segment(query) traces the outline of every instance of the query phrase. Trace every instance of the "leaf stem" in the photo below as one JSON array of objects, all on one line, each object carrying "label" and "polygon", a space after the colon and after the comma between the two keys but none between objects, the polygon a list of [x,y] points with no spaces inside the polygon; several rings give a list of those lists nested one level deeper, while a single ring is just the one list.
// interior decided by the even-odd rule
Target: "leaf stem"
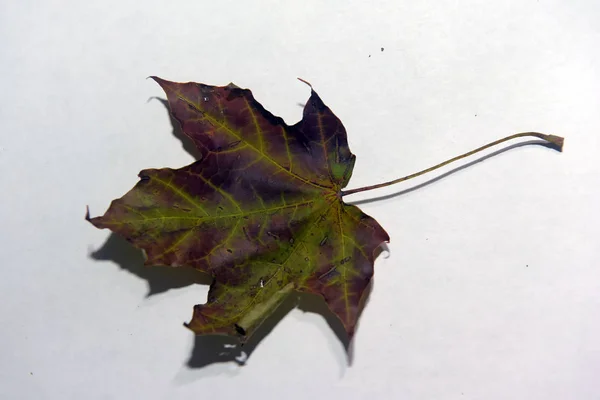
[{"label": "leaf stem", "polygon": [[524,137],[535,137],[547,141],[557,150],[562,152],[564,142],[564,138],[558,136],[545,134],[534,132],[524,132],[511,135],[487,144],[478,148],[458,156],[426,169],[401,178],[386,182],[369,186],[343,191],[341,191],[341,196],[344,196],[365,191],[381,188],[405,181],[419,176],[435,170],[451,163],[470,156],[479,152],[513,139]]}]

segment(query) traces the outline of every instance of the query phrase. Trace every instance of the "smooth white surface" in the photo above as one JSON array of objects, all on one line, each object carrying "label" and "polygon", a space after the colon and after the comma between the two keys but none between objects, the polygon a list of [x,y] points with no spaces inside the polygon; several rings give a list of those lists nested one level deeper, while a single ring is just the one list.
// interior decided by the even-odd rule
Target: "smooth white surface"
[{"label": "smooth white surface", "polygon": [[[0,7],[0,194],[1,327],[0,399],[250,399],[257,398],[316,399],[600,399],[600,184],[600,3],[596,1],[279,1],[3,1]],[[352,151],[359,157],[350,188],[403,176],[503,136],[529,129],[567,137],[563,155],[535,145],[513,149],[404,195],[360,205],[386,228],[392,238],[389,250],[377,259],[374,286],[355,338],[352,366],[347,365],[343,347],[321,315],[292,310],[261,343],[242,368],[231,362],[190,369],[186,366],[195,339],[181,324],[190,318],[193,304],[205,302],[207,285],[189,285],[146,297],[149,283],[113,262],[93,260],[89,255],[102,247],[110,232],[96,230],[83,219],[86,204],[96,216],[136,183],[138,170],[151,167],[180,167],[192,161],[173,134],[164,105],[147,99],[164,93],[147,76],[220,85],[231,82],[250,89],[264,106],[290,123],[297,121],[310,90],[294,78],[307,78],[346,126]],[[448,168],[409,183],[352,197],[353,202],[403,191],[453,169]]]}]

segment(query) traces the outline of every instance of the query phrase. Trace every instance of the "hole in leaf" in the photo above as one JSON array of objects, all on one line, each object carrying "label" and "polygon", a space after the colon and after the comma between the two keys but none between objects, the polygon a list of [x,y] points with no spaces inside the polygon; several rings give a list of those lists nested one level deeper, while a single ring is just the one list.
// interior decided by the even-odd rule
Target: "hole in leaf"
[{"label": "hole in leaf", "polygon": [[246,335],[246,333],[245,329],[240,326],[237,324],[235,324],[235,328],[237,333],[244,336]]}]

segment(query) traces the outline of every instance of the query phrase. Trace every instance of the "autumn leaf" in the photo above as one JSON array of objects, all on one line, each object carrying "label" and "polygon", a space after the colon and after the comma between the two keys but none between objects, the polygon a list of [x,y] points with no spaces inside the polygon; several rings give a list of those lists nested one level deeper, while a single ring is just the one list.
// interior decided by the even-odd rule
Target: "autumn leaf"
[{"label": "autumn leaf", "polygon": [[348,146],[346,132],[341,122],[312,89],[301,121],[291,126],[272,114],[254,99],[251,92],[231,84],[222,87],[193,83],[176,83],[153,77],[166,92],[172,115],[181,124],[183,132],[192,139],[202,155],[200,160],[180,169],[151,169],[140,171],[138,184],[120,199],[114,200],[103,217],[87,218],[95,227],[111,229],[145,252],[147,265],[190,266],[211,275],[213,279],[206,303],[194,307],[192,319],[187,326],[197,334],[224,334],[238,336],[243,343],[291,292],[307,292],[322,296],[329,308],[342,322],[350,339],[353,335],[366,289],[373,275],[374,252],[382,243],[390,241],[388,235],[378,223],[355,206],[344,203],[344,196],[405,181],[509,140],[529,136],[544,140],[561,151],[564,138],[532,132],[514,134],[406,177],[358,189],[344,190],[352,174],[355,158]]},{"label": "autumn leaf", "polygon": [[190,266],[214,276],[206,304],[194,306],[193,316],[187,326],[197,334],[218,334],[238,335],[244,342],[291,292],[310,292],[322,296],[330,309],[342,322],[349,337],[353,336],[361,303],[372,276],[375,249],[390,238],[378,223],[355,206],[342,202],[342,191],[351,177],[355,159],[348,146],[346,132],[341,122],[323,102],[313,89],[305,107],[302,120],[290,127],[262,107],[248,91],[232,85],[221,87],[192,83],[176,83],[153,77],[166,92],[172,114],[203,155],[201,160],[180,169],[149,169],[140,172],[138,184],[120,199],[114,200],[104,216],[87,219],[98,228],[109,228],[145,252],[147,265]]}]

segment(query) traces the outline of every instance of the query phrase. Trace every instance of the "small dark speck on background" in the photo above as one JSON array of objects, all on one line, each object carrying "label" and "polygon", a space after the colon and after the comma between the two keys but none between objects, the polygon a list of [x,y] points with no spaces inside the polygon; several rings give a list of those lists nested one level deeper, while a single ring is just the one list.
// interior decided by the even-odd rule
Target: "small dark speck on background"
[{"label": "small dark speck on background", "polygon": [[33,376],[33,372],[30,372],[30,375]]},{"label": "small dark speck on background", "polygon": [[528,264],[525,266],[528,267]]},{"label": "small dark speck on background", "polygon": [[368,57],[370,58],[371,56],[369,53]]},{"label": "small dark speck on background", "polygon": [[381,47],[381,52],[385,51],[384,50],[384,47]]}]

